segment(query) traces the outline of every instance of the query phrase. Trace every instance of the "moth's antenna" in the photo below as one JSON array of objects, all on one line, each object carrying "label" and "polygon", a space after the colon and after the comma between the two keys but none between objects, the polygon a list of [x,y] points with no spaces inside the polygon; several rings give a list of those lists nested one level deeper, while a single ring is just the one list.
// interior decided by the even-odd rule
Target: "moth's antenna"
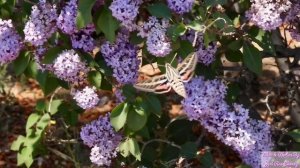
[{"label": "moth's antenna", "polygon": [[220,20],[224,21],[225,25],[227,22],[224,18],[220,18],[220,17],[216,19],[207,26],[205,27],[204,32],[205,32],[207,28],[211,27],[214,23]]},{"label": "moth's antenna", "polygon": [[177,55],[177,53],[175,53],[174,58],[173,56],[172,60],[170,64],[172,64]]}]

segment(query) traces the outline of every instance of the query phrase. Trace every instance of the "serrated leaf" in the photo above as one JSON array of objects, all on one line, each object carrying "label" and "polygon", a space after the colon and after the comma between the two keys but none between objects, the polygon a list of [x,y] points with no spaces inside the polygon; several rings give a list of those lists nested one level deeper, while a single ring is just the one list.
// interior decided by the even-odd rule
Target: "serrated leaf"
[{"label": "serrated leaf", "polygon": [[112,15],[111,11],[107,8],[103,8],[101,12],[99,18],[98,16],[96,27],[101,30],[104,34],[107,40],[111,42],[114,42],[115,38],[115,35],[116,31],[119,27],[119,23]]},{"label": "serrated leaf", "polygon": [[110,118],[111,123],[115,130],[118,131],[125,125],[127,118],[127,116],[129,108],[129,104],[127,103],[121,103],[121,104],[114,108],[111,113]]},{"label": "serrated leaf", "polygon": [[19,150],[21,146],[24,142],[26,138],[24,136],[20,135],[19,135],[17,139],[11,144],[11,148],[10,149],[14,151],[19,151]]},{"label": "serrated leaf", "polygon": [[99,89],[101,87],[102,77],[101,73],[97,71],[90,71],[88,74],[88,79],[90,83],[91,84],[97,88]]},{"label": "serrated leaf", "polygon": [[24,72],[28,65],[30,61],[30,52],[21,52],[17,58],[18,59],[14,60],[13,64],[14,70],[16,75],[20,75]]},{"label": "serrated leaf", "polygon": [[86,27],[89,23],[92,23],[92,8],[93,6],[97,0],[79,0],[77,14],[76,22],[79,29]]},{"label": "serrated leaf", "polygon": [[141,154],[139,146],[136,140],[132,138],[128,139],[129,150],[132,155],[139,161],[141,160]]},{"label": "serrated leaf", "polygon": [[168,7],[168,6],[163,3],[154,3],[156,4],[149,5],[147,8],[147,9],[151,15],[155,16],[159,18],[171,18],[171,11]]},{"label": "serrated leaf", "polygon": [[259,75],[262,73],[262,63],[261,52],[251,44],[244,42],[243,47],[243,52],[244,56],[243,57],[243,61],[247,67],[248,68],[253,72]]}]

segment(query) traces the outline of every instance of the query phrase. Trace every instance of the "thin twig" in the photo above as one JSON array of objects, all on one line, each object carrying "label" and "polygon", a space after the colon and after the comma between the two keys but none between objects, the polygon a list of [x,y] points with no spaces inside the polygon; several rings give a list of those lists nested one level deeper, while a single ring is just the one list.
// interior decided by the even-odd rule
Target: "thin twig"
[{"label": "thin twig", "polygon": [[58,87],[51,96],[49,103],[48,110],[49,113],[51,110],[51,104],[53,100],[54,97],[57,93],[62,87]]}]

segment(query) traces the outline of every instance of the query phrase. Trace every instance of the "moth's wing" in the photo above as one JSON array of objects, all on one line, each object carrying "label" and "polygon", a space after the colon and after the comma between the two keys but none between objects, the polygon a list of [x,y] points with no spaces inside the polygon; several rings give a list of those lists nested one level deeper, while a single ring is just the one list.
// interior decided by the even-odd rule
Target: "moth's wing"
[{"label": "moth's wing", "polygon": [[178,64],[177,68],[176,68],[182,78],[183,81],[185,82],[189,81],[192,77],[194,73],[193,73],[196,67],[198,59],[196,54],[194,53],[192,53],[186,57],[180,64]]},{"label": "moth's wing", "polygon": [[160,94],[165,93],[171,90],[171,88],[168,84],[168,81],[165,75],[159,75],[146,80],[135,84],[134,87],[139,90],[147,92],[152,92]]}]

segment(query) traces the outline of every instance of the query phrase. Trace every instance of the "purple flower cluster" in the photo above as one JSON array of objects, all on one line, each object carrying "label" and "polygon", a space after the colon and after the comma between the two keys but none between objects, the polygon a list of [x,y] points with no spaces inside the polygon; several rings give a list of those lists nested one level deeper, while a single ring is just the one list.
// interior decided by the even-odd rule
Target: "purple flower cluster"
[{"label": "purple flower cluster", "polygon": [[[182,39],[190,41],[192,43],[193,43],[195,38],[196,38],[195,49],[196,47],[196,54],[198,58],[198,62],[199,62],[207,66],[213,62],[215,61],[215,55],[217,51],[217,46],[216,42],[212,42],[207,46],[205,46],[204,41],[203,34],[197,34],[193,31],[191,31],[186,34],[186,35],[182,37]],[[197,37],[194,36],[198,35],[197,36]]]},{"label": "purple flower cluster", "polygon": [[252,4],[250,10],[246,12],[246,17],[252,22],[259,27],[263,29],[268,31],[273,30],[280,26],[283,22],[282,15],[286,13],[291,7],[292,3],[288,0],[251,0]]},{"label": "purple flower cluster", "polygon": [[0,64],[3,64],[8,63],[16,59],[18,56],[23,45],[22,46],[21,38],[17,33],[15,29],[12,24],[12,21],[10,20],[4,20],[0,19]]},{"label": "purple flower cluster", "polygon": [[140,61],[138,60],[137,55],[138,51],[136,46],[132,45],[128,40],[128,35],[122,34],[120,33],[117,38],[115,43],[111,45],[108,41],[104,43],[101,47],[101,52],[107,64],[112,68],[113,68],[113,75],[119,83],[124,84],[135,83],[138,77],[138,73],[139,65]]},{"label": "purple flower cluster", "polygon": [[169,8],[173,10],[175,12],[179,14],[181,14],[189,12],[192,8],[195,0],[167,0]]},{"label": "purple flower cluster", "polygon": [[134,22],[139,12],[139,7],[142,2],[142,0],[113,0],[113,1],[109,7],[112,12],[112,14],[115,18],[121,22],[123,26],[124,26],[129,30],[134,30],[133,26],[135,25]]},{"label": "purple flower cluster", "polygon": [[148,22],[143,24],[139,29],[139,31],[138,35],[142,37],[147,37],[146,43],[147,45],[147,50],[152,54],[158,57],[163,57],[167,55],[172,51],[171,46],[170,40],[168,38],[166,34],[167,29],[169,26],[169,21],[165,19],[162,19],[161,22],[155,17],[151,16],[148,21]]},{"label": "purple flower cluster", "polygon": [[25,39],[25,41],[30,43],[35,46],[40,46],[44,44],[47,40],[47,39],[51,37],[53,33],[57,30],[56,22],[57,16],[57,12],[56,7],[54,4],[53,6],[45,2],[45,0],[40,0],[40,2],[32,7],[30,18],[27,22],[24,29]]},{"label": "purple flower cluster", "polygon": [[77,31],[71,35],[72,47],[76,49],[81,49],[86,52],[92,52],[94,50],[95,46],[95,41],[92,37],[91,35],[95,32],[95,28],[94,25],[91,24],[86,27],[78,31]]},{"label": "purple flower cluster", "polygon": [[114,131],[114,130],[110,123],[109,116],[107,113],[104,117],[99,117],[99,119],[91,122],[91,123],[84,126],[81,130],[80,135],[85,145],[86,145],[93,149],[91,149],[90,159],[93,163],[98,165],[99,166],[110,166],[111,162],[111,160],[117,156],[118,148],[117,148],[122,139],[122,136]]},{"label": "purple flower cluster", "polygon": [[65,50],[54,60],[53,69],[55,75],[59,78],[68,82],[78,82],[82,80],[83,80],[84,76],[88,72],[88,68],[87,68],[85,63],[81,61],[79,55],[73,50]]},{"label": "purple flower cluster", "polygon": [[248,114],[248,110],[239,105],[235,104],[232,109],[224,100],[226,93],[226,88],[224,84],[218,80],[206,81],[201,77],[198,77],[186,84],[187,93],[189,96],[182,101],[183,106],[189,119],[198,121],[210,132],[214,134],[221,141],[225,144],[231,147],[239,153],[244,162],[254,167],[260,167],[260,153],[263,151],[268,151],[272,150],[273,144],[271,138],[270,126],[266,123],[249,118]]},{"label": "purple flower cluster", "polygon": [[73,97],[73,98],[77,103],[77,105],[81,107],[83,109],[89,109],[94,108],[98,104],[100,100],[96,92],[95,88],[91,88],[87,86],[82,90],[77,90],[72,93]]},{"label": "purple flower cluster", "polygon": [[126,98],[123,94],[121,89],[116,89],[114,93],[116,97],[117,100],[116,101],[117,104],[119,104],[125,101]]},{"label": "purple flower cluster", "polygon": [[67,34],[72,34],[77,30],[76,23],[77,10],[78,6],[77,4],[77,0],[70,0],[62,10],[60,14],[57,19],[57,27],[62,30],[62,32],[66,33]]}]

